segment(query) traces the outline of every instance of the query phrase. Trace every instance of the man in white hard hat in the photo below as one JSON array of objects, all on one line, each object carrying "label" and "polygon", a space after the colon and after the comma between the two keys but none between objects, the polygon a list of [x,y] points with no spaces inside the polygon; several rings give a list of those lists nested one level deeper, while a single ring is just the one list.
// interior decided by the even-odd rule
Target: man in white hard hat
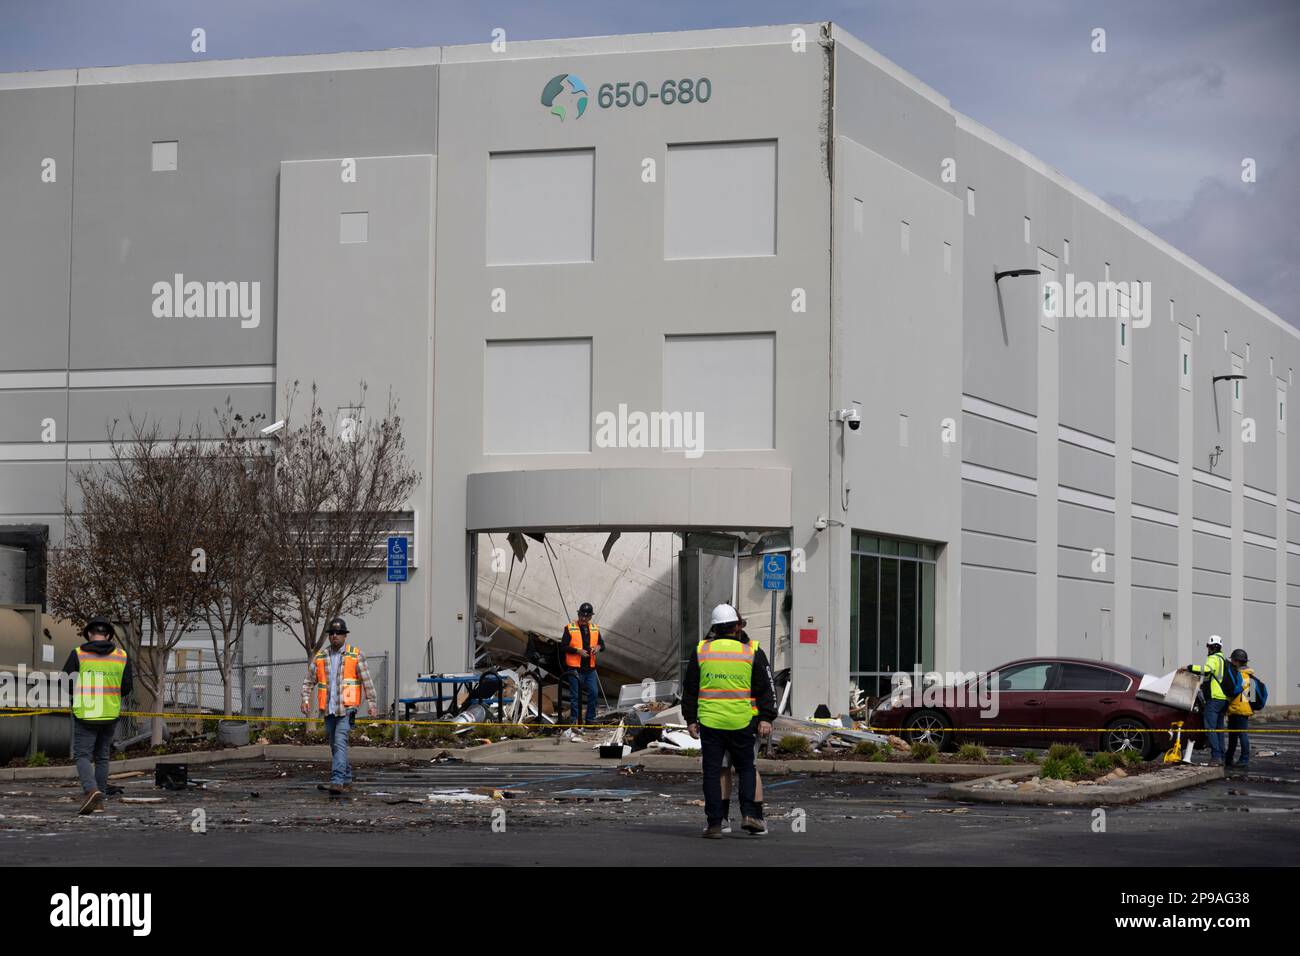
[{"label": "man in white hard hat", "polygon": [[1204,665],[1190,665],[1184,670],[1202,675],[1203,680],[1203,695],[1205,699],[1203,719],[1210,750],[1210,765],[1221,765],[1224,760],[1224,748],[1221,730],[1224,726],[1229,699],[1223,689],[1222,684],[1226,664],[1222,651],[1222,641],[1218,635],[1211,635],[1207,640],[1207,656]]},{"label": "man in white hard hat", "polygon": [[733,606],[721,603],[712,610],[710,634],[697,645],[689,663],[683,690],[682,713],[692,737],[701,741],[706,820],[705,838],[722,839],[723,809],[721,786],[723,755],[728,755],[739,779],[742,830],[757,836],[767,832],[762,813],[755,803],[756,777],[754,747],[755,731],[767,735],[776,716],[775,701],[765,655],[755,644],[738,640],[739,616]]}]

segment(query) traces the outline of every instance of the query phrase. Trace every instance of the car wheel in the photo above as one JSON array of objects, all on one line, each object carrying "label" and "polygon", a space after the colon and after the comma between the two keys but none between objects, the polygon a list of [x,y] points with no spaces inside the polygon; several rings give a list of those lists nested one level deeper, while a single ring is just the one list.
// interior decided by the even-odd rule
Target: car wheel
[{"label": "car wheel", "polygon": [[1137,751],[1143,760],[1150,760],[1155,754],[1155,739],[1146,724],[1135,718],[1125,717],[1111,722],[1102,736],[1102,750],[1112,753],[1121,753],[1127,751]]},{"label": "car wheel", "polygon": [[951,723],[945,715],[935,710],[923,710],[910,715],[904,723],[904,736],[908,743],[914,745],[918,743],[931,743],[940,751],[944,751],[952,742],[954,735],[951,730]]}]

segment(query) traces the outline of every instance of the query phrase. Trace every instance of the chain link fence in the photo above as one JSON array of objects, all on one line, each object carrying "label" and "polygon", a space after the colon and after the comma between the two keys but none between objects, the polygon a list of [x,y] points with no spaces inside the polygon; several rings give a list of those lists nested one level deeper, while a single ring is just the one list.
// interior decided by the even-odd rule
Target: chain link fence
[{"label": "chain link fence", "polygon": [[[301,690],[309,669],[306,660],[300,659],[255,663],[232,666],[230,675],[233,713],[252,719],[267,717],[301,717]],[[214,667],[169,671],[165,680],[163,709],[170,713],[223,713],[225,687],[220,670]],[[379,711],[384,713],[391,702],[388,692],[388,653],[365,657],[375,687]]]}]

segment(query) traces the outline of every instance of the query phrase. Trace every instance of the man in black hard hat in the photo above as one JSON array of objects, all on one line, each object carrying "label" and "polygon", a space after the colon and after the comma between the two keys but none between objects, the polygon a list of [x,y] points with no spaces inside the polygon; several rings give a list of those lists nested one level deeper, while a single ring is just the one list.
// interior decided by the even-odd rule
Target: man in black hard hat
[{"label": "man in black hard hat", "polygon": [[348,759],[349,736],[364,695],[371,719],[377,715],[377,695],[364,655],[356,646],[347,644],[348,626],[340,616],[329,620],[326,629],[328,643],[320,649],[311,662],[303,685],[301,709],[304,715],[323,715],[326,733],[331,749],[331,777],[328,788],[330,795],[337,796],[351,791],[352,769]]},{"label": "man in black hard hat", "polygon": [[569,685],[571,700],[571,724],[579,725],[580,709],[580,690],[586,690],[586,723],[592,723],[596,715],[596,700],[598,692],[598,680],[596,672],[596,659],[598,651],[603,651],[605,646],[598,627],[592,620],[594,609],[590,603],[584,602],[579,607],[577,619],[566,626],[561,636],[561,652]]},{"label": "man in black hard hat", "polygon": [[109,619],[98,616],[90,618],[83,630],[84,643],[70,653],[63,671],[77,676],[71,706],[73,717],[73,750],[78,775],[83,791],[83,803],[78,813],[89,814],[102,808],[105,795],[123,792],[108,783],[112,744],[123,701],[132,691],[132,668],[125,652],[114,644],[115,631]]},{"label": "man in black hard hat", "polygon": [[1254,673],[1249,667],[1249,659],[1246,651],[1242,647],[1233,650],[1230,656],[1231,664],[1239,670],[1242,680],[1242,692],[1229,703],[1227,710],[1227,726],[1228,732],[1224,763],[1225,771],[1233,767],[1239,744],[1242,757],[1237,765],[1242,771],[1249,768],[1250,748],[1247,730],[1250,716],[1254,709],[1251,702],[1254,698]]}]

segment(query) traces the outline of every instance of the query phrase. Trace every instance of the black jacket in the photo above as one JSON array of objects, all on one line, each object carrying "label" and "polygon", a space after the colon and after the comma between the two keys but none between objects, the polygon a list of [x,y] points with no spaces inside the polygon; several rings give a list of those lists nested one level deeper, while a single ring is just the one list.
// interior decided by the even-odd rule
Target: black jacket
[{"label": "black jacket", "polygon": [[[750,692],[758,709],[757,720],[771,722],[777,717],[774,686],[770,666],[767,658],[760,645],[754,641]],[[683,717],[688,724],[698,722],[698,711],[700,674],[697,650],[693,648],[683,687],[682,710]],[[742,630],[736,639],[744,643],[751,643],[748,635]]]},{"label": "black jacket", "polygon": [[[103,655],[110,653],[115,647],[113,640],[95,640],[83,643],[79,649],[88,652]],[[129,659],[125,663],[121,684],[121,696],[124,701],[130,694],[133,686],[132,666]],[[63,668],[63,672],[75,675],[79,673],[80,668],[77,651],[73,650],[70,654]]]}]

